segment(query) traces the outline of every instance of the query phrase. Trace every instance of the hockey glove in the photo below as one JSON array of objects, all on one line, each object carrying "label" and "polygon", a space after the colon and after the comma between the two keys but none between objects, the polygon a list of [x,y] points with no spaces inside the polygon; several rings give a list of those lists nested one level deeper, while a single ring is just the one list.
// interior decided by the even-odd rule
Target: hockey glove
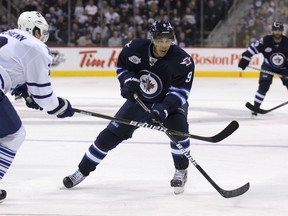
[{"label": "hockey glove", "polygon": [[250,58],[246,56],[242,56],[242,57],[239,62],[238,67],[239,67],[243,70],[245,70],[248,65],[249,65],[250,59]]},{"label": "hockey glove", "polygon": [[122,97],[127,99],[131,101],[135,101],[134,97],[134,93],[139,93],[140,91],[139,79],[135,78],[136,77],[132,77],[125,80],[124,83],[123,87],[121,89],[121,95]]},{"label": "hockey glove", "polygon": [[166,108],[166,105],[162,104],[163,103],[159,103],[152,106],[151,111],[148,115],[148,122],[149,124],[153,124],[162,123],[168,116],[168,112]]},{"label": "hockey glove", "polygon": [[49,114],[55,115],[59,118],[61,118],[70,117],[74,115],[74,111],[69,101],[66,99],[59,97],[58,96],[59,105],[54,110],[46,112]]},{"label": "hockey glove", "polygon": [[44,109],[43,108],[39,106],[29,94],[28,92],[27,85],[25,84],[18,86],[11,92],[11,95],[20,96],[25,99],[26,105],[29,108],[33,109],[40,110],[40,111]]}]

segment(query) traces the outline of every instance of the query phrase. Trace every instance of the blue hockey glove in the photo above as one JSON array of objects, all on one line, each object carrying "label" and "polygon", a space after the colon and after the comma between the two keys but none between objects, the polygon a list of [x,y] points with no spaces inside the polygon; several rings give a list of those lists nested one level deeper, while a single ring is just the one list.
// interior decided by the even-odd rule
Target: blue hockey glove
[{"label": "blue hockey glove", "polygon": [[127,99],[131,101],[135,101],[134,97],[134,93],[136,93],[140,92],[140,90],[139,79],[135,78],[136,77],[132,77],[127,79],[126,79],[122,88],[121,89],[121,95],[122,97]]},{"label": "blue hockey glove", "polygon": [[168,112],[165,105],[161,103],[157,103],[159,104],[155,104],[151,109],[151,111],[148,115],[148,123],[151,124],[162,123],[168,116]]},{"label": "blue hockey glove", "polygon": [[43,110],[43,108],[39,106],[29,94],[28,92],[27,85],[25,84],[18,86],[12,91],[11,95],[20,96],[25,99],[26,105],[29,109],[30,108],[38,110]]},{"label": "blue hockey glove", "polygon": [[54,110],[46,112],[49,114],[55,115],[59,118],[61,118],[70,117],[74,115],[74,111],[69,101],[66,99],[58,97],[59,105]]},{"label": "blue hockey glove", "polygon": [[239,62],[238,67],[239,67],[243,70],[245,70],[247,66],[248,66],[250,62],[250,58],[246,56],[242,56],[242,57]]}]

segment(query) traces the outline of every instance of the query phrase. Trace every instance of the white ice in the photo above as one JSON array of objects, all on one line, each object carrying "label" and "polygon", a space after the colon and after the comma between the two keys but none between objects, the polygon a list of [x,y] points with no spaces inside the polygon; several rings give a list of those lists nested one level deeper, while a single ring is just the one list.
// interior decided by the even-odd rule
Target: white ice
[{"label": "white ice", "polygon": [[[174,172],[168,139],[163,133],[143,128],[137,130],[132,139],[126,141],[110,152],[97,169],[78,186],[69,190],[62,187],[62,179],[76,170],[77,166],[85,152],[109,121],[76,113],[72,118],[58,119],[43,112],[27,109],[23,102],[12,101],[21,116],[27,132],[27,137],[5,177],[0,183],[0,188],[7,190],[8,195],[6,200],[0,204],[0,215],[19,216],[29,215],[52,216],[75,215],[80,216],[189,216],[193,215],[210,216],[276,216],[288,216],[288,106],[280,108],[268,114],[261,115],[252,120],[249,110],[244,106],[247,101],[253,102],[258,83],[257,78],[199,78],[195,77],[189,101],[190,105],[189,121],[190,125],[190,133],[209,137],[219,132],[233,120],[237,120],[241,126],[230,136],[217,144],[191,139],[191,155],[219,186],[228,190],[236,188],[250,181],[251,186],[249,191],[241,196],[229,199],[223,198],[218,193],[191,163],[189,169],[189,177],[184,194],[175,196],[169,184]],[[68,98],[74,107],[113,116],[124,101],[120,96],[118,81],[113,77],[89,77],[85,78],[52,78],[56,95]],[[275,79],[261,108],[270,108],[286,101],[288,93],[279,79]]]}]

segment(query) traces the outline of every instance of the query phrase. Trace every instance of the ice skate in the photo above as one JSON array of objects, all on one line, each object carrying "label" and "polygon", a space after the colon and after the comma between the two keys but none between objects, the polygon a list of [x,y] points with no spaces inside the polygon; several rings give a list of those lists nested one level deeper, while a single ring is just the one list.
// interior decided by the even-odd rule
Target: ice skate
[{"label": "ice skate", "polygon": [[170,182],[171,187],[175,188],[174,189],[174,194],[178,195],[179,194],[183,193],[184,191],[185,184],[187,181],[187,169],[183,170],[176,170],[173,178]]},{"label": "ice skate", "polygon": [[3,202],[7,195],[6,191],[4,190],[0,190],[0,203]]},{"label": "ice skate", "polygon": [[84,176],[78,169],[76,172],[68,176],[63,179],[63,183],[66,188],[71,188],[77,185],[83,181],[86,177],[87,176]]}]

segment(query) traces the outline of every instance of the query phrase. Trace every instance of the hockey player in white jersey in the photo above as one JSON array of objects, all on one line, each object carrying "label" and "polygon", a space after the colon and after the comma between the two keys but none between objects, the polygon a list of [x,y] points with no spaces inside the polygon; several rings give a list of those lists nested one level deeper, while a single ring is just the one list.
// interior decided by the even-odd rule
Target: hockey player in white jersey
[{"label": "hockey player in white jersey", "polygon": [[[18,19],[18,29],[13,29],[0,33],[0,180],[2,179],[10,166],[20,146],[24,141],[26,133],[21,121],[13,106],[6,95],[8,93],[19,95],[24,98],[28,107],[38,110],[45,110],[49,114],[55,115],[59,118],[63,118],[73,116],[74,112],[69,101],[63,98],[57,97],[52,87],[50,79],[50,67],[52,63],[52,57],[49,49],[45,44],[49,37],[48,28],[49,27],[44,17],[37,11],[23,12]],[[0,192],[0,202],[6,198],[6,191],[2,189]]]}]

